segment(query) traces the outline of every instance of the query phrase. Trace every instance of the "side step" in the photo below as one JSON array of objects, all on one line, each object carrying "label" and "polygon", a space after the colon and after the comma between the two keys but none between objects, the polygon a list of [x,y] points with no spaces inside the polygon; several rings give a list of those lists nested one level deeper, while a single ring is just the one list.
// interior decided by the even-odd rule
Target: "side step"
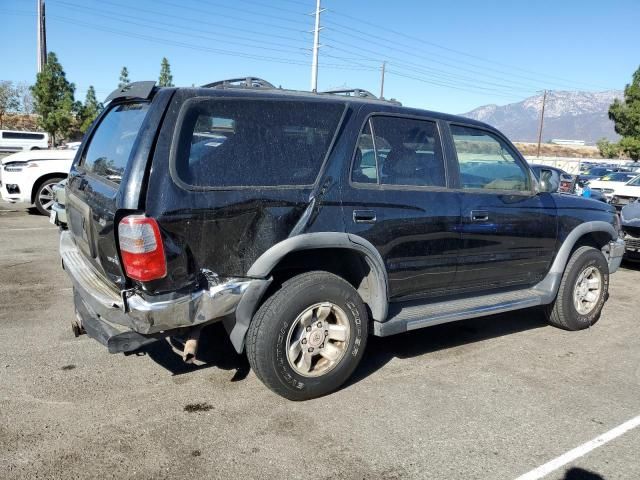
[{"label": "side step", "polygon": [[393,303],[389,304],[389,315],[386,322],[374,322],[374,335],[383,337],[439,324],[510,311],[542,305],[546,303],[546,295],[539,290],[530,288],[526,289],[506,292],[427,303],[423,301],[417,301]]}]

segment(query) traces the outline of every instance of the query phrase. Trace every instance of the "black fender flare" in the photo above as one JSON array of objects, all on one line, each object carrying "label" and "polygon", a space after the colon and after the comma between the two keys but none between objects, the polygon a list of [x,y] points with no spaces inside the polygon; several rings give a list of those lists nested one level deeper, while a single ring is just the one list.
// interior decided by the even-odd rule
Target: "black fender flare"
[{"label": "black fender flare", "polygon": [[234,326],[228,326],[230,338],[235,350],[242,353],[244,346],[244,339],[252,317],[270,282],[270,276],[272,271],[285,256],[291,252],[314,249],[331,248],[340,248],[355,251],[362,255],[370,269],[370,274],[373,281],[369,283],[370,293],[368,299],[363,299],[370,309],[373,319],[381,322],[386,320],[388,309],[388,278],[383,259],[373,245],[365,239],[356,235],[340,232],[320,232],[303,234],[288,238],[272,246],[257,259],[247,272],[247,277],[255,279],[255,286],[245,293],[236,310]]},{"label": "black fender flare", "polygon": [[562,277],[571,253],[574,247],[580,238],[587,234],[595,232],[600,232],[609,234],[611,240],[618,239],[618,234],[612,224],[602,221],[589,221],[580,224],[573,229],[567,236],[558,250],[550,269],[544,279],[537,284],[534,288],[544,293],[544,303],[551,303],[556,297]]}]

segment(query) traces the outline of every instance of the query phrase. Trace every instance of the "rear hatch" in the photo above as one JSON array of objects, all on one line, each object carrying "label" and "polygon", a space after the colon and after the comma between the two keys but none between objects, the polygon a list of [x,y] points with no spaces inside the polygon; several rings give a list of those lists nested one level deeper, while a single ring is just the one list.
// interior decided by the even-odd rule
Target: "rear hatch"
[{"label": "rear hatch", "polygon": [[128,212],[139,211],[142,205],[144,179],[159,122],[171,92],[166,92],[162,95],[157,94],[151,101],[153,82],[144,98],[115,98],[100,116],[85,139],[70,172],[66,193],[66,203],[68,226],[78,248],[89,262],[118,289],[126,288],[126,280],[118,253],[117,236],[117,222]]}]

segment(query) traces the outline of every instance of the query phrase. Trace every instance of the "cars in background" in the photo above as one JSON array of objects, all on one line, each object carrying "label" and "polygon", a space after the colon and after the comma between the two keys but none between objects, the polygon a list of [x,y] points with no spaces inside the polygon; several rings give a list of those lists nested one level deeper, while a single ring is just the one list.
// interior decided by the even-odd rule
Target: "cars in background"
[{"label": "cars in background", "polygon": [[588,182],[589,188],[593,191],[598,190],[605,195],[608,199],[612,198],[616,188],[624,185],[631,180],[633,180],[638,174],[631,172],[611,172],[596,180],[592,180]]},{"label": "cars in background", "polygon": [[621,186],[615,188],[612,198],[610,202],[618,208],[622,208],[626,205],[634,202],[640,198],[640,174],[633,179]]},{"label": "cars in background", "polygon": [[1,160],[0,176],[0,190],[2,198],[6,201],[13,203],[20,202],[35,206],[39,213],[48,216],[53,203],[53,185],[67,177],[69,171],[77,150],[64,149],[62,150],[44,150],[20,152],[7,156]]},{"label": "cars in background", "polygon": [[582,185],[588,181],[598,179],[605,175],[614,171],[611,167],[603,167],[599,166],[597,167],[592,167],[583,172],[579,174],[578,182]]},{"label": "cars in background", "polygon": [[620,216],[622,229],[624,233],[625,247],[624,259],[628,260],[640,262],[640,201],[635,201],[625,206],[621,209]]},{"label": "cars in background", "polygon": [[7,130],[0,130],[0,151],[7,152],[15,152],[29,150],[48,149],[49,135],[44,132],[18,131]]}]

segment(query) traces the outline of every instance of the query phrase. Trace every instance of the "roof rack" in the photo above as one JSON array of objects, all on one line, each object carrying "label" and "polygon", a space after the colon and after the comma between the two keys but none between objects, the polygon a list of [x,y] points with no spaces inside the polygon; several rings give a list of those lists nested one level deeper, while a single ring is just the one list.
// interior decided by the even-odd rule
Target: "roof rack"
[{"label": "roof rack", "polygon": [[344,89],[338,89],[323,91],[319,93],[334,94],[364,98],[379,99],[374,94],[364,89],[354,88],[348,88]]},{"label": "roof rack", "polygon": [[256,77],[247,76],[247,77],[228,79],[218,81],[203,85],[203,88],[227,87],[242,88],[264,88],[275,89],[276,87],[269,82],[263,79]]},{"label": "roof rack", "polygon": [[354,88],[346,88],[344,89],[337,89],[324,91],[319,93],[330,94],[334,94],[348,96],[352,96],[360,98],[373,99],[387,102],[398,106],[402,106],[401,102],[394,99],[386,99],[382,97],[377,97],[372,93],[364,89]]}]

